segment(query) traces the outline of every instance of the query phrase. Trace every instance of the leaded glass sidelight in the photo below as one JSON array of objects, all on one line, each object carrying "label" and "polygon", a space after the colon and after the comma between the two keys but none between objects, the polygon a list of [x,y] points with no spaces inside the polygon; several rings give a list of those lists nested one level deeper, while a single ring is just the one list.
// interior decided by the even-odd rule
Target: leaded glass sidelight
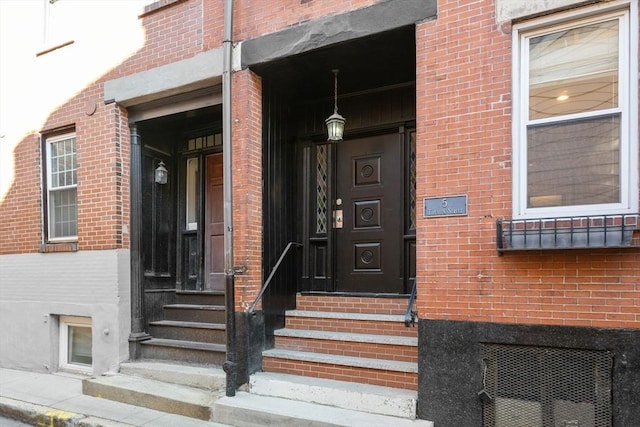
[{"label": "leaded glass sidelight", "polygon": [[328,223],[328,147],[326,144],[316,145],[316,233],[321,234],[327,233]]}]

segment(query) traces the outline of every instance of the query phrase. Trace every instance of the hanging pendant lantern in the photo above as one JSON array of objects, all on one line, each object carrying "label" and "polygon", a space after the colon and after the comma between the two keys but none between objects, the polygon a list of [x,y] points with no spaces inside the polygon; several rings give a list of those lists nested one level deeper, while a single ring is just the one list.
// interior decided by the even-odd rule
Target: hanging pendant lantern
[{"label": "hanging pendant lantern", "polygon": [[345,118],[338,114],[337,99],[337,77],[339,70],[335,69],[331,71],[334,73],[334,113],[325,120],[327,128],[328,137],[328,141],[333,142],[337,142],[342,140],[343,138],[345,122],[346,122]]},{"label": "hanging pendant lantern", "polygon": [[168,171],[163,161],[160,161],[158,166],[155,171],[155,183],[163,185],[167,183],[168,175]]}]

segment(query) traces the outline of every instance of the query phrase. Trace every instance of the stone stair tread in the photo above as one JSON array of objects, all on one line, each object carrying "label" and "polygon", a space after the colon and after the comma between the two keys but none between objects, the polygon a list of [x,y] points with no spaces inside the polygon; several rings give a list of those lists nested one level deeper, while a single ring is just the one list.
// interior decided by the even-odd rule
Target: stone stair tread
[{"label": "stone stair tread", "polygon": [[211,409],[215,401],[224,395],[223,391],[212,391],[150,379],[120,374],[111,374],[83,380],[83,394],[93,396],[163,411],[207,420],[211,419]]},{"label": "stone stair tread", "polygon": [[176,290],[176,294],[181,294],[202,295],[223,295],[226,293],[223,291],[209,290],[205,291],[191,290]]},{"label": "stone stair tread", "polygon": [[317,427],[342,426],[359,427],[402,427],[406,426],[421,427],[434,427],[431,421],[411,419],[381,415],[311,403],[267,396],[260,396],[245,392],[239,392],[233,397],[223,397],[214,403],[214,421],[232,425],[277,425],[283,427],[293,427],[303,425]]},{"label": "stone stair tread", "polygon": [[263,352],[263,357],[271,357],[283,359],[295,360],[355,367],[385,370],[398,372],[417,373],[418,369],[417,363],[398,361],[383,359],[376,359],[360,357],[344,356],[340,355],[288,350],[275,348]]},{"label": "stone stair tread", "polygon": [[330,340],[350,342],[371,343],[404,346],[417,347],[418,343],[418,339],[413,337],[406,337],[390,335],[381,335],[341,332],[323,331],[317,330],[299,329],[282,328],[273,332],[276,336],[325,340]]},{"label": "stone stair tread", "polygon": [[127,375],[131,375],[155,380],[205,389],[218,389],[223,390],[226,386],[226,374],[221,367],[213,365],[194,365],[180,364],[162,361],[140,360],[127,362],[120,363],[120,373]]},{"label": "stone stair tread", "polygon": [[220,311],[224,311],[225,307],[222,305],[217,305],[195,304],[168,304],[163,307],[169,309],[186,309],[201,310]]},{"label": "stone stair tread", "polygon": [[219,323],[194,322],[188,321],[164,320],[149,322],[150,325],[161,326],[169,326],[184,327],[193,328],[210,329],[223,330],[227,327],[223,324]]},{"label": "stone stair tread", "polygon": [[335,312],[319,311],[294,310],[286,310],[286,316],[297,317],[325,318],[351,320],[371,321],[394,322],[404,324],[405,316],[401,315],[382,314],[364,313]]},{"label": "stone stair tread", "polygon": [[405,389],[330,379],[310,377],[280,373],[258,372],[251,375],[249,385],[250,393],[255,394],[283,398],[337,407],[384,415],[397,416],[405,418],[415,418],[417,403],[417,391]]},{"label": "stone stair tread", "polygon": [[171,339],[156,338],[152,338],[141,342],[142,345],[152,345],[169,347],[182,348],[194,349],[198,350],[219,351],[226,352],[226,345],[221,344],[207,343],[192,341],[175,340]]},{"label": "stone stair tread", "polygon": [[338,380],[279,373],[263,372],[257,372],[251,375],[250,381],[251,392],[254,392],[256,383],[260,381],[279,381],[294,385],[301,384],[335,390],[342,390],[355,391],[362,394],[372,394],[389,397],[417,398],[417,391],[413,390],[360,383]]}]

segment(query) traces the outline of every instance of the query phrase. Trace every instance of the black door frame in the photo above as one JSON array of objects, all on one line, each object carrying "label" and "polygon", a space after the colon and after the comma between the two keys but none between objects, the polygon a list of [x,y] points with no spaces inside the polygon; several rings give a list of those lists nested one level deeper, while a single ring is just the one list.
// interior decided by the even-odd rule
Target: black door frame
[{"label": "black door frame", "polygon": [[[200,291],[205,288],[205,242],[205,233],[206,203],[205,199],[206,173],[206,160],[209,155],[222,153],[222,145],[217,145],[189,150],[187,145],[190,139],[205,137],[221,133],[216,127],[196,131],[192,131],[184,136],[181,142],[184,148],[179,153],[176,160],[180,163],[177,169],[179,174],[177,194],[177,211],[176,222],[177,244],[176,256],[177,260],[176,285],[176,290],[189,290]],[[198,163],[198,171],[196,179],[196,205],[195,209],[197,226],[195,230],[189,230],[186,226],[186,199],[187,159],[196,158]]]},{"label": "black door frame", "polygon": [[[323,142],[318,143],[307,142],[301,150],[301,187],[299,191],[299,202],[302,206],[301,239],[305,245],[302,256],[300,281],[298,291],[306,293],[344,293],[337,291],[335,280],[337,251],[333,249],[337,243],[332,221],[332,217],[336,195],[336,174],[334,169],[337,153],[336,145]],[[401,246],[398,250],[403,252],[400,268],[404,284],[402,293],[388,293],[392,295],[408,294],[410,290],[410,283],[415,274],[415,255],[410,251],[415,251],[415,228],[410,228],[410,209],[415,210],[415,201],[408,200],[416,194],[410,194],[411,142],[411,132],[415,132],[415,124],[398,124],[359,133],[351,137],[358,138],[387,134],[397,134],[401,143],[402,171],[397,175],[401,179],[402,203],[402,218],[398,230]],[[317,182],[321,176],[318,157],[326,154],[326,182],[321,184]],[[326,212],[326,233],[318,233],[322,228],[317,217],[321,212]],[[326,196],[320,199],[317,192],[322,185],[326,186]],[[327,203],[323,210],[320,205],[322,199]]]}]

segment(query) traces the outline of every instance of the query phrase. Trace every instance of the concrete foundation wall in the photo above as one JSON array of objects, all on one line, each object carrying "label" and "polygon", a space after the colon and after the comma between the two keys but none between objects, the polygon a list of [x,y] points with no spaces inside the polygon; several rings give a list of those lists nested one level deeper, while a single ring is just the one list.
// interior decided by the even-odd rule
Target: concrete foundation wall
[{"label": "concrete foundation wall", "polygon": [[99,374],[116,369],[119,363],[128,358],[128,336],[130,329],[129,250],[107,250],[103,251],[85,251],[69,253],[9,255],[0,256],[0,324],[4,325],[0,339],[0,367],[54,372],[58,369],[59,315],[70,316],[90,317],[92,321],[92,340],[93,374]]}]

